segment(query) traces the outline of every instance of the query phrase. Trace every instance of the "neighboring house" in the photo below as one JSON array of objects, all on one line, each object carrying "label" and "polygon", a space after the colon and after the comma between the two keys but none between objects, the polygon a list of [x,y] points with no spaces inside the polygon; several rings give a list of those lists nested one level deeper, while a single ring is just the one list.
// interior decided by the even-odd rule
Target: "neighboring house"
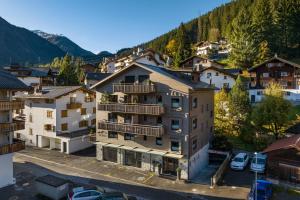
[{"label": "neighboring house", "polygon": [[178,68],[186,70],[200,71],[204,69],[209,67],[213,67],[221,69],[225,68],[224,67],[223,65],[216,62],[200,56],[196,55],[195,55],[188,58],[180,63],[180,67]]},{"label": "neighboring house", "polygon": [[56,84],[56,73],[50,68],[38,68],[22,67],[18,65],[13,65],[3,68],[4,70],[9,72],[15,76],[24,83],[28,86],[34,86],[38,85],[47,86],[52,86]]},{"label": "neighboring house", "polygon": [[219,43],[215,42],[201,42],[196,45],[196,55],[207,55],[211,52],[217,52],[219,49]]},{"label": "neighboring house", "polygon": [[97,83],[110,75],[112,74],[110,73],[86,73],[84,83],[87,88],[89,88],[93,85]]},{"label": "neighboring house", "polygon": [[85,73],[92,73],[96,71],[97,70],[97,66],[96,66],[92,64],[86,63],[88,64],[85,64],[81,66],[80,67],[81,70]]},{"label": "neighboring house", "polygon": [[131,166],[147,170],[166,175],[176,176],[176,170],[181,168],[181,179],[190,179],[196,176],[208,163],[208,153],[209,141],[213,133],[213,118],[214,90],[209,85],[198,80],[194,81],[189,77],[166,68],[138,63],[134,63],[91,87],[96,90],[96,100],[98,109],[96,114],[97,124],[96,136],[90,140],[96,140],[97,150],[97,159],[114,162],[124,165]]},{"label": "neighboring house", "polygon": [[241,73],[241,70],[236,70],[230,69],[230,70],[215,68],[217,67],[209,67],[200,71],[200,81],[201,81],[214,86],[218,90],[223,88],[227,89],[231,89],[235,83],[236,77],[237,79],[236,71],[239,71],[238,75],[239,74]]},{"label": "neighboring house", "polygon": [[5,186],[10,185],[15,183],[13,176],[13,153],[25,149],[25,142],[21,141],[14,138],[13,132],[19,130],[24,129],[24,121],[19,117],[13,118],[13,112],[20,109],[24,109],[24,103],[25,102],[13,99],[13,93],[17,91],[23,91],[29,89],[25,84],[9,73],[4,71],[0,71],[0,188]]},{"label": "neighboring house", "polygon": [[296,184],[300,187],[300,133],[287,138],[281,139],[275,142],[265,149],[264,152],[268,155],[267,168],[267,176],[272,179],[274,179],[285,182]]},{"label": "neighboring house", "polygon": [[274,57],[264,62],[253,67],[248,70],[250,74],[251,81],[249,87],[249,92],[250,98],[252,103],[260,102],[263,97],[264,89],[272,82],[277,82],[282,86],[285,93],[285,99],[295,103],[299,103],[300,99],[300,65],[278,57],[275,55]]},{"label": "neighboring house", "polygon": [[25,140],[27,145],[35,146],[44,148],[55,149],[68,154],[92,146],[86,139],[90,131],[90,128],[95,127],[95,115],[96,111],[95,104],[95,93],[90,90],[88,90],[81,86],[62,86],[60,87],[43,87],[42,90],[33,94],[21,95],[17,97],[25,100],[25,108],[23,111],[26,117],[25,129],[16,133],[21,138]]}]

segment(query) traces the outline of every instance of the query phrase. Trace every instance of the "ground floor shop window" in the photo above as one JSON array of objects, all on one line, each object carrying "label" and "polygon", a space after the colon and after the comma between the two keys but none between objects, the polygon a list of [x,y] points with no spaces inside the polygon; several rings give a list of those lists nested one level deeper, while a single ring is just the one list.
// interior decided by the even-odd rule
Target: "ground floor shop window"
[{"label": "ground floor shop window", "polygon": [[138,152],[125,150],[125,165],[132,166],[136,167],[141,168],[141,163],[142,153]]}]

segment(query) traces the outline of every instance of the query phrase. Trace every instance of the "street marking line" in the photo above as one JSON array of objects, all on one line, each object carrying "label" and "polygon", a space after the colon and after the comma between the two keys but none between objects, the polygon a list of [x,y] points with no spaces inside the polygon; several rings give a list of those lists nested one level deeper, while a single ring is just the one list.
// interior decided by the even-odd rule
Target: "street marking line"
[{"label": "street marking line", "polygon": [[147,183],[149,179],[150,180],[154,175],[153,172],[148,178],[143,181],[143,183]]}]

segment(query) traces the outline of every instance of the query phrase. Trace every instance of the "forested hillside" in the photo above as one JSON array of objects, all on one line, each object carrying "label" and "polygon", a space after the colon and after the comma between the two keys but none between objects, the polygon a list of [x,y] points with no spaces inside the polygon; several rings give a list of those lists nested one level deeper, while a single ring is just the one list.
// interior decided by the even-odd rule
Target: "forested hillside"
[{"label": "forested hillside", "polygon": [[[174,45],[177,52],[173,52],[175,59],[180,60],[191,54],[191,50],[185,51],[182,50],[183,46],[189,46],[201,41],[217,41],[222,38],[226,38],[232,45],[232,52],[230,56],[231,61],[236,65],[242,67],[248,67],[265,59],[276,53],[280,56],[287,58],[300,58],[300,0],[236,0],[221,6],[204,15],[200,16],[181,26],[151,41],[140,45],[145,48],[149,47],[161,52],[170,54],[168,47]],[[183,45],[181,39],[185,40]]]}]

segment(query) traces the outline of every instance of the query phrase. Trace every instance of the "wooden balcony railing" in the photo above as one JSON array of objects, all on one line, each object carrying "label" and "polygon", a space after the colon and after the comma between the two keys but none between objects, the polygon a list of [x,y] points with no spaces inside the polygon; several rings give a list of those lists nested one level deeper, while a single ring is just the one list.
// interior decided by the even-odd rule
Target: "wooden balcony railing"
[{"label": "wooden balcony railing", "polygon": [[5,101],[1,101],[0,99],[0,110],[11,110],[24,109],[24,102],[22,101],[16,100],[8,101],[10,100]]},{"label": "wooden balcony railing", "polygon": [[25,150],[25,141],[14,139],[13,143],[11,144],[2,145],[2,147],[0,144],[0,155],[12,153],[23,150],[24,148]]},{"label": "wooden balcony railing", "polygon": [[20,130],[25,129],[25,121],[19,120],[13,120],[13,122],[0,123],[0,133],[3,132],[7,132]]},{"label": "wooden balcony railing", "polygon": [[76,109],[81,108],[82,104],[77,102],[71,102],[67,104],[67,109]]},{"label": "wooden balcony railing", "polygon": [[113,92],[131,93],[151,93],[156,92],[156,88],[154,84],[130,84],[126,83],[128,84],[113,84]]},{"label": "wooden balcony railing", "polygon": [[164,129],[163,126],[152,126],[148,125],[132,124],[120,123],[105,121],[100,121],[98,124],[98,128],[101,129],[111,131],[127,133],[142,135],[157,137],[161,137],[164,133]]},{"label": "wooden balcony railing", "polygon": [[115,112],[124,113],[142,114],[145,115],[160,115],[164,114],[165,111],[163,105],[153,104],[128,104],[110,103],[101,103],[99,104],[98,105],[98,110],[105,111]]}]

